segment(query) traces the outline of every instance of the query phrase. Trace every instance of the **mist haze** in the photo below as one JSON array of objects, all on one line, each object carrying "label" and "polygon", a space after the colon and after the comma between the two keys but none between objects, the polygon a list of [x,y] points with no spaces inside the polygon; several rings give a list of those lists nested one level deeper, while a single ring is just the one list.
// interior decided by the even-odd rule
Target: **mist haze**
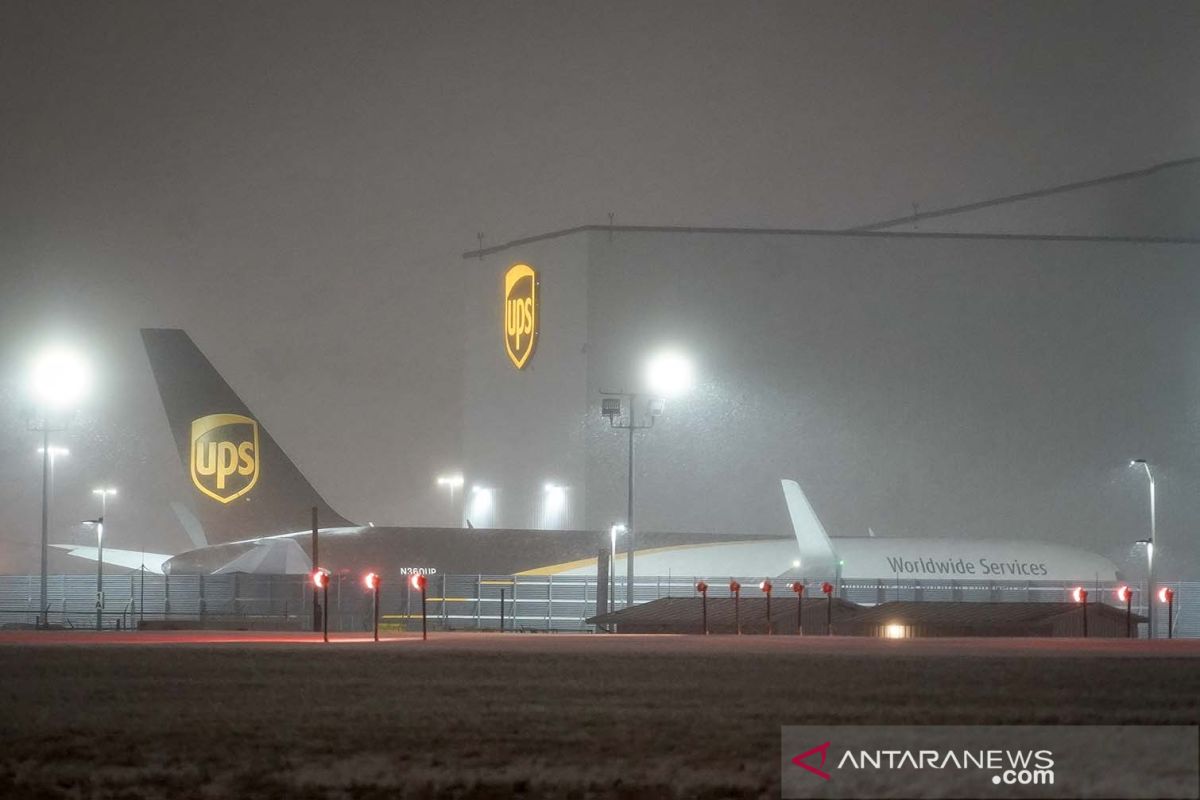
[{"label": "mist haze", "polygon": [[[82,541],[78,520],[96,515],[90,487],[111,482],[123,490],[110,512],[114,546],[172,552],[189,545],[167,504],[188,491],[138,335],[138,327],[185,328],[336,510],[359,523],[445,524],[447,503],[433,476],[460,465],[463,252],[525,236],[583,224],[626,224],[834,229],[1085,179],[1195,155],[1200,135],[1200,11],[1190,5],[1059,4],[755,4],[550,4],[86,4],[6,2],[0,8],[3,143],[0,147],[0,571],[35,571],[41,476],[21,385],[28,357],[44,341],[63,338],[83,346],[98,370],[96,389],[59,442],[73,451],[58,465],[51,541]],[[1006,452],[995,476],[1015,495],[1026,490],[1043,535],[1111,552],[1145,533],[1145,488],[1123,465],[1144,456],[1159,468],[1161,540],[1180,564],[1196,565],[1194,521],[1199,513],[1196,277],[1185,269],[1150,271],[1136,307],[1119,290],[1143,264],[1112,275],[1074,271],[1074,283],[1049,287],[1038,316],[989,320],[995,335],[1025,341],[1036,360],[1040,338],[1065,335],[1097,343],[1094,358],[1048,380],[1036,368],[1017,399],[978,395],[980,420],[988,403],[1079,412],[1078,436],[1047,439],[1053,470],[1036,453]],[[952,399],[934,394],[925,412],[965,431],[929,444],[886,429],[869,433],[846,417],[846,451],[811,454],[836,466],[821,487],[821,510],[833,534],[934,535],[995,532],[987,485],[961,492],[955,464],[1006,447],[1002,437],[980,444]],[[919,223],[908,230],[1200,238],[1200,171],[1194,166],[1085,192]],[[924,466],[899,478],[853,455],[862,436]],[[891,343],[934,383],[951,381],[924,340]],[[1056,328],[1058,313],[1091,318],[1092,330]],[[1069,391],[1081,385],[1108,389],[1103,399]]]}]

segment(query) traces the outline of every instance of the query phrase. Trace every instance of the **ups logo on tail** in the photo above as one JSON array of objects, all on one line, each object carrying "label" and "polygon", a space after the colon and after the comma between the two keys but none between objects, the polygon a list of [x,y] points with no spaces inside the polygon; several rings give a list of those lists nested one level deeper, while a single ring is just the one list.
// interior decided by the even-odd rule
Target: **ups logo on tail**
[{"label": "ups logo on tail", "polygon": [[504,341],[507,354],[516,369],[522,369],[532,354],[538,337],[539,313],[538,282],[535,270],[526,264],[515,264],[506,273],[504,279]]},{"label": "ups logo on tail", "polygon": [[258,424],[254,419],[235,414],[213,414],[194,420],[191,425],[190,473],[194,484],[199,491],[222,503],[228,503],[250,491],[257,482],[259,475],[259,443]]}]

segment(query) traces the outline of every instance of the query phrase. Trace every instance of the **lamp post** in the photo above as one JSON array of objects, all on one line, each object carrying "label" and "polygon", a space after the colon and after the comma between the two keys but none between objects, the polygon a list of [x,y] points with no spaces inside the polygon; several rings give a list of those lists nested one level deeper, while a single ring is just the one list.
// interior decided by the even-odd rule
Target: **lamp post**
[{"label": "lamp post", "polygon": [[[95,629],[98,631],[102,630],[103,594],[102,587],[102,574],[98,569],[97,580],[97,586],[95,602]],[[103,516],[96,519],[84,520],[82,525],[95,527],[97,534],[97,540],[98,544],[102,541],[103,533]]]},{"label": "lamp post", "polygon": [[1125,603],[1126,609],[1126,635],[1128,639],[1132,637],[1131,611],[1132,603],[1132,589],[1127,585],[1122,585],[1116,589],[1115,593],[1118,600]]},{"label": "lamp post", "polygon": [[610,527],[610,556],[608,580],[609,584],[608,596],[609,608],[610,612],[615,610],[615,573],[616,541],[618,535],[627,532],[626,526],[621,524],[615,524]]},{"label": "lamp post", "polygon": [[1167,605],[1168,609],[1168,639],[1173,638],[1173,632],[1172,628],[1173,618],[1173,602],[1175,594],[1174,590],[1169,587],[1163,587],[1158,593],[1159,600]]},{"label": "lamp post", "polygon": [[101,514],[96,528],[97,532],[97,581],[96,596],[97,630],[102,629],[102,615],[104,602],[103,579],[103,533],[107,502],[108,497],[117,495],[117,489],[109,487],[101,487],[92,490],[93,495],[98,495],[101,500]]},{"label": "lamp post", "polygon": [[708,587],[707,583],[703,581],[699,581],[696,585],[696,590],[701,594],[702,602],[702,629],[704,635],[708,635],[709,631],[707,619],[707,595]]},{"label": "lamp post", "polygon": [[[602,398],[601,413],[610,423],[610,428],[628,431],[627,513],[626,517],[627,537],[627,571],[626,606],[633,606],[634,599],[635,566],[634,562],[636,542],[634,516],[634,488],[635,484],[634,431],[653,428],[654,420],[664,412],[666,399],[677,397],[689,390],[694,383],[694,371],[691,361],[680,353],[668,350],[655,354],[646,363],[645,382],[649,390],[648,400],[649,422],[637,423],[636,410],[641,394],[618,391],[601,391]],[[622,398],[628,403],[628,416],[625,422],[617,423],[622,414]]]},{"label": "lamp post", "polygon": [[771,635],[773,632],[771,617],[771,594],[773,587],[771,583],[768,579],[764,579],[760,584],[760,590],[766,595],[766,609],[767,635]]},{"label": "lamp post", "polygon": [[835,587],[829,582],[823,582],[821,588],[827,599],[827,635],[832,635],[832,595]]},{"label": "lamp post", "polygon": [[794,581],[788,586],[797,596],[797,635],[803,635],[803,600],[804,584],[800,581]]},{"label": "lamp post", "polygon": [[414,589],[418,589],[421,594],[422,635],[423,640],[427,640],[427,617],[426,608],[427,586],[428,582],[427,578],[424,574],[414,573],[410,579],[410,584]]},{"label": "lamp post", "polygon": [[312,579],[314,586],[314,593],[318,588],[322,593],[322,625],[323,641],[328,643],[328,588],[330,576],[330,571],[323,568],[316,568],[312,573]]},{"label": "lamp post", "polygon": [[735,623],[736,632],[739,636],[742,632],[740,622],[740,592],[741,586],[738,581],[731,579],[729,586],[730,591],[733,596],[734,601]]},{"label": "lamp post", "polygon": [[36,450],[42,460],[43,481],[42,486],[41,579],[41,605],[38,620],[39,627],[48,627],[48,613],[47,574],[49,498],[53,491],[56,458],[68,456],[70,452],[68,448],[48,445],[48,435],[51,430],[61,430],[61,428],[44,428],[39,429],[43,435],[43,445]]},{"label": "lamp post", "polygon": [[[457,490],[463,486],[464,480],[462,473],[455,473],[446,475],[440,475],[436,478],[436,482],[439,487],[447,488],[449,492],[451,515],[461,517],[462,516],[457,514],[457,508],[455,504],[455,498]],[[457,528],[462,526],[461,518],[455,520]]]},{"label": "lamp post", "polygon": [[43,457],[41,527],[40,606],[39,627],[48,627],[48,547],[49,491],[54,453],[49,442],[49,433],[65,430],[70,409],[87,393],[91,379],[89,366],[77,353],[61,347],[54,347],[41,351],[32,363],[28,383],[29,394],[36,410],[29,420],[29,429],[42,433],[42,453]]},{"label": "lamp post", "polygon": [[381,581],[380,577],[377,573],[371,572],[364,575],[364,584],[373,594],[373,641],[379,642],[379,615],[380,587]]},{"label": "lamp post", "polygon": [[[1147,596],[1152,600],[1155,595],[1154,563],[1153,558],[1156,541],[1156,500],[1155,483],[1149,465],[1145,459],[1135,459],[1130,462],[1130,467],[1143,469],[1148,480],[1150,511],[1150,537],[1146,540],[1147,552],[1148,576],[1148,591]],[[1148,638],[1155,638],[1155,615],[1153,602],[1148,602],[1147,608]]]}]

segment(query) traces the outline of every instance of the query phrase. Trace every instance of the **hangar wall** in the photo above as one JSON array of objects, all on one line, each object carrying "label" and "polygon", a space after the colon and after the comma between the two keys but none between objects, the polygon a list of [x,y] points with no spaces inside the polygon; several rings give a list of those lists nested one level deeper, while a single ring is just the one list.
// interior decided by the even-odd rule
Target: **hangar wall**
[{"label": "hangar wall", "polygon": [[[464,345],[463,462],[464,472],[463,517],[476,527],[572,529],[583,525],[585,502],[583,423],[587,400],[586,362],[588,294],[585,237],[566,237],[538,243],[521,249],[464,261]],[[510,265],[522,261],[536,268],[540,278],[539,339],[524,369],[515,369],[505,352],[503,337],[503,275]],[[545,485],[564,487],[562,495],[550,496]]]},{"label": "hangar wall", "polygon": [[[1200,375],[1181,353],[1200,344],[1191,300],[1200,288],[1200,244],[1066,238],[809,232],[691,231],[592,227],[468,258],[464,449],[469,484],[477,476],[503,486],[503,524],[518,527],[535,522],[532,488],[556,474],[571,483],[573,526],[602,529],[625,516],[625,443],[598,414],[600,388],[637,388],[644,356],[660,345],[674,344],[694,355],[701,380],[695,392],[670,404],[654,429],[638,436],[638,529],[791,535],[777,479],[797,478],[832,535],[952,536],[1044,539],[1106,552],[1140,523],[1139,486],[1128,486],[1128,515],[1116,514],[1104,471],[1136,449],[1158,447],[1164,458],[1176,431],[1144,428],[1128,411],[1168,422],[1182,395],[1198,394]],[[519,373],[505,359],[500,338],[500,275],[517,260],[534,264],[543,274],[542,336],[531,365]],[[1181,342],[1180,354],[1152,346],[1163,339]]]}]

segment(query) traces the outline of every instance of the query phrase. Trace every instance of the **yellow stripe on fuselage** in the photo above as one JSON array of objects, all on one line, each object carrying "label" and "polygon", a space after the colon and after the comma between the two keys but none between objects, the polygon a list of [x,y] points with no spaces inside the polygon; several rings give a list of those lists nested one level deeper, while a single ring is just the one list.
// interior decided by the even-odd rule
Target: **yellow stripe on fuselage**
[{"label": "yellow stripe on fuselage", "polygon": [[[596,557],[540,567],[514,574],[520,576],[544,576],[557,574],[586,567],[595,567],[598,561]],[[750,544],[760,540],[744,540],[723,542],[701,543],[642,549],[635,551],[640,555],[703,548]],[[624,551],[618,551],[617,556],[621,558],[625,555]]]}]

